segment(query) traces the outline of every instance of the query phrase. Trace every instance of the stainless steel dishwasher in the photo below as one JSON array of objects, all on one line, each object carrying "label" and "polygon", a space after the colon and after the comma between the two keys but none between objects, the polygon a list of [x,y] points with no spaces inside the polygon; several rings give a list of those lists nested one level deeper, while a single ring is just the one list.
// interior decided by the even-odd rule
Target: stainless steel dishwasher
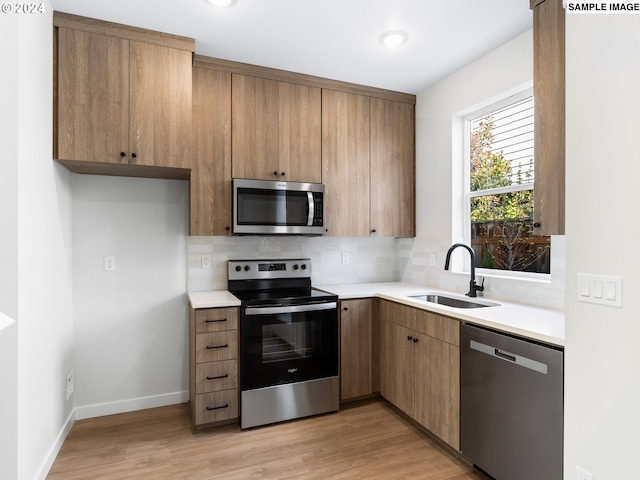
[{"label": "stainless steel dishwasher", "polygon": [[461,392],[461,453],[479,468],[498,480],[562,480],[563,454],[563,353],[561,349],[546,346],[467,324],[462,325]]}]

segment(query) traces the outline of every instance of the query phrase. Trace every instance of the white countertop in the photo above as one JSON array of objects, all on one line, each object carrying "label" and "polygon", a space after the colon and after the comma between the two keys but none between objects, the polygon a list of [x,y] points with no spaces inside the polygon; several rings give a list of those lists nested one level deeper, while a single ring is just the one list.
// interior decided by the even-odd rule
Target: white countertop
[{"label": "white countertop", "polygon": [[194,309],[205,308],[216,308],[240,306],[240,300],[228,291],[224,290],[218,291],[206,291],[190,292],[188,295],[190,304]]},{"label": "white countertop", "polygon": [[494,302],[500,305],[485,308],[463,309],[445,306],[410,298],[409,295],[419,295],[427,293],[438,293],[470,300],[464,294],[399,282],[383,283],[345,284],[315,286],[319,289],[337,295],[341,300],[378,297],[452,317],[472,323],[489,327],[494,329],[557,346],[564,347],[564,312],[560,310],[549,309],[497,300],[487,297],[477,297],[478,302]]}]

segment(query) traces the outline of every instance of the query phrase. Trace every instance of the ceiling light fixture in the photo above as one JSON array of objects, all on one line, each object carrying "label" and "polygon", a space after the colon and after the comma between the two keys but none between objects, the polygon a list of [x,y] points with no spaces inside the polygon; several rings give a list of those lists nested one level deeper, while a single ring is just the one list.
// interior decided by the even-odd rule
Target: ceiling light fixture
[{"label": "ceiling light fixture", "polygon": [[380,38],[381,43],[386,46],[393,47],[398,46],[406,42],[409,36],[403,31],[395,30],[397,31],[389,31],[384,33]]},{"label": "ceiling light fixture", "polygon": [[219,7],[226,7],[230,6],[235,3],[236,0],[205,0],[210,4]]}]

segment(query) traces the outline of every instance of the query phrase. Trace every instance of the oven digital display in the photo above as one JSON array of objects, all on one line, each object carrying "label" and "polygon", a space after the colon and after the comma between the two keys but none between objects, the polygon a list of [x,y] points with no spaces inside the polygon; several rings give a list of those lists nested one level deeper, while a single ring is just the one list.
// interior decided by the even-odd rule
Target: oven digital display
[{"label": "oven digital display", "polygon": [[258,265],[258,271],[286,271],[286,263],[261,263],[259,264]]}]

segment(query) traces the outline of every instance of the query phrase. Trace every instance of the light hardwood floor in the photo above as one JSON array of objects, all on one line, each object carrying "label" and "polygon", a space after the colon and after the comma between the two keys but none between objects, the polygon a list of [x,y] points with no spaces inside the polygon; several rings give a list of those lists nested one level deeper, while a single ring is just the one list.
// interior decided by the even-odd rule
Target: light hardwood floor
[{"label": "light hardwood floor", "polygon": [[341,408],[341,412],[243,431],[237,426],[228,426],[193,434],[190,429],[189,408],[186,404],[77,421],[71,430],[48,476],[47,480],[106,479],[318,479],[419,479],[440,480],[487,479],[412,425],[384,401],[376,400]]}]

